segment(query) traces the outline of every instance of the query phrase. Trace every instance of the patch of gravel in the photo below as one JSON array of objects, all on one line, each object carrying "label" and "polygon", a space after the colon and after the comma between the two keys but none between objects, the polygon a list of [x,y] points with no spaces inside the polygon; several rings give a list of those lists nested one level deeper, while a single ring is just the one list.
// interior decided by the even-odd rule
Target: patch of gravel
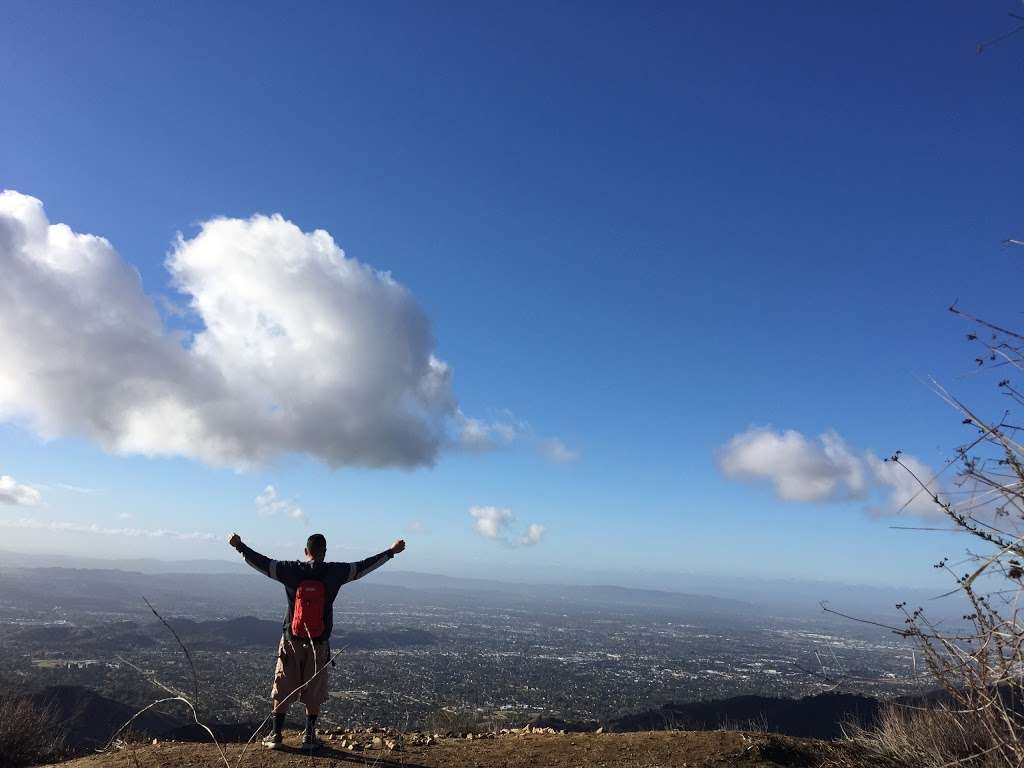
[{"label": "patch of gravel", "polygon": [[[301,733],[286,733],[284,749],[271,751],[256,743],[248,748],[240,768],[323,768],[360,765],[388,768],[614,768],[818,768],[826,749],[820,742],[771,735],[721,731],[614,733],[568,733],[530,727],[486,734],[451,734],[399,733],[385,728],[321,732],[324,748],[311,756],[298,750]],[[225,768],[213,744],[156,741],[144,744],[121,744],[119,749],[66,762],[60,768]],[[235,768],[242,745],[225,745],[231,768]]]}]

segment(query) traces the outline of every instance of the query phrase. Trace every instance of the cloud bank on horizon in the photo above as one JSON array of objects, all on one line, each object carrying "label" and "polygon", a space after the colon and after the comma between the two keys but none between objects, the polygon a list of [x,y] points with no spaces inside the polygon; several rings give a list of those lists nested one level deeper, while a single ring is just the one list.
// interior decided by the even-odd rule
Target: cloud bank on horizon
[{"label": "cloud bank on horizon", "polygon": [[116,528],[65,521],[52,521],[46,522],[31,518],[22,518],[14,519],[0,518],[0,528],[31,530],[42,530],[54,532],[153,539],[168,539],[180,541],[194,541],[211,542],[220,541],[221,537],[212,533],[198,531],[186,532],[163,528],[150,529],[122,527]]},{"label": "cloud bank on horizon", "polygon": [[754,427],[736,435],[718,451],[718,466],[725,477],[736,480],[766,480],[771,483],[778,499],[791,502],[818,502],[865,501],[880,494],[885,498],[881,504],[869,507],[869,511],[878,514],[895,514],[902,511],[924,517],[938,517],[944,514],[914,476],[937,492],[941,492],[931,468],[913,456],[903,454],[900,459],[906,468],[882,460],[869,451],[854,453],[837,433],[829,431],[812,440],[795,430],[776,431],[769,427]]},{"label": "cloud bank on horizon", "polygon": [[490,448],[507,438],[507,427],[465,417],[458,408],[449,366],[435,356],[430,322],[409,291],[387,274],[347,257],[325,230],[305,232],[279,215],[255,215],[248,219],[217,218],[204,222],[195,238],[178,237],[165,263],[174,287],[187,297],[198,324],[194,333],[166,328],[154,301],[143,292],[140,276],[103,237],[77,233],[64,224],[49,224],[41,200],[13,191],[0,192],[0,387],[0,421],[19,421],[46,438],[84,436],[111,453],[188,457],[212,465],[248,469],[282,453],[306,454],[330,466],[413,467],[432,465],[444,447]]}]

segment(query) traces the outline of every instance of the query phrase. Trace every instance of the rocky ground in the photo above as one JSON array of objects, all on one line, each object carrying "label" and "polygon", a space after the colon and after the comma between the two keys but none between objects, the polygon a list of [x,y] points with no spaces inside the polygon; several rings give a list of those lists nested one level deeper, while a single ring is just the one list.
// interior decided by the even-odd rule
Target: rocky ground
[{"label": "rocky ground", "polygon": [[[566,733],[530,727],[480,735],[399,733],[377,729],[320,733],[325,747],[312,756],[298,750],[301,733],[287,732],[283,749],[270,751],[256,743],[242,753],[242,745],[230,744],[225,746],[229,768],[279,768],[292,765],[303,768],[362,765],[384,768],[591,768],[695,768],[699,766],[726,768],[816,767],[821,764],[828,747],[821,742],[772,735],[727,731],[696,731],[609,733]],[[120,744],[112,750],[62,763],[64,768],[226,768],[218,748],[210,744],[153,741],[141,744]]]}]

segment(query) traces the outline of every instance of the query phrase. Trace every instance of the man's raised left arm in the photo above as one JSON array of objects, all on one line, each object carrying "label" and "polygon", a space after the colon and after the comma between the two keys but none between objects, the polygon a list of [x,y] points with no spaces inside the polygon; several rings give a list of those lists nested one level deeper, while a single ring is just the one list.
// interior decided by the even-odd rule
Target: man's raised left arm
[{"label": "man's raised left arm", "polygon": [[404,540],[399,539],[388,549],[378,554],[357,562],[349,564],[349,572],[346,582],[350,582],[361,578],[386,563],[396,555],[405,550],[405,544]]}]

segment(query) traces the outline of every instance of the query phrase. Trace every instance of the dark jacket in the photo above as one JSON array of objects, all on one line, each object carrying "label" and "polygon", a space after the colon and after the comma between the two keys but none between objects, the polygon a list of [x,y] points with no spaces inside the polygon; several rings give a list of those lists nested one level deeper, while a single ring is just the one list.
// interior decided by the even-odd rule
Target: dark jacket
[{"label": "dark jacket", "polygon": [[290,629],[294,610],[296,590],[300,583],[309,579],[318,580],[325,585],[324,633],[316,640],[324,640],[330,637],[333,624],[333,603],[342,585],[365,576],[391,559],[393,555],[389,550],[355,563],[314,561],[277,561],[260,554],[243,543],[240,550],[246,562],[255,569],[267,576],[280,582],[284,585],[288,602],[287,612],[284,619],[283,631],[291,637]]}]

